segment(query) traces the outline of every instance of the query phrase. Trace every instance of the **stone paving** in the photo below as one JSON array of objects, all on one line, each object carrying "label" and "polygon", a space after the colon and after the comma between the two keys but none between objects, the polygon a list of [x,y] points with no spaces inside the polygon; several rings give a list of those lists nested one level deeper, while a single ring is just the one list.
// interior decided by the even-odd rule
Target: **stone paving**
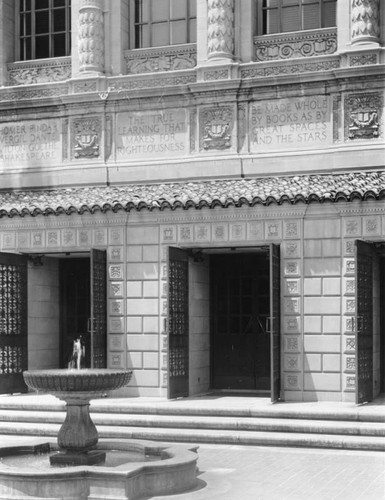
[{"label": "stone paving", "polygon": [[154,497],[150,500],[302,500],[385,500],[385,454],[381,452],[335,451],[308,449],[257,447],[214,445],[200,445],[199,450],[200,489],[195,491],[169,497],[160,496]]}]

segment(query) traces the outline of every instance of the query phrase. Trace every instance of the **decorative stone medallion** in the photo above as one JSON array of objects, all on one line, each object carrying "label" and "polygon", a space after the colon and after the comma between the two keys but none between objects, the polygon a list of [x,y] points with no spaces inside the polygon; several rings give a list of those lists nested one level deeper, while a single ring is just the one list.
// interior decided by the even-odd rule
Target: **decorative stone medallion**
[{"label": "decorative stone medallion", "polygon": [[345,100],[345,126],[347,130],[345,130],[345,136],[350,139],[368,139],[380,137],[380,119],[383,103],[382,96],[378,93],[374,93],[370,94],[358,94],[347,96]]},{"label": "decorative stone medallion", "polygon": [[202,110],[200,114],[200,130],[201,128],[200,138],[201,150],[221,150],[230,148],[232,144],[231,135],[234,117],[233,108],[221,106]]},{"label": "decorative stone medallion", "polygon": [[100,155],[100,145],[102,124],[100,118],[96,117],[91,117],[87,118],[75,119],[72,124],[72,154],[74,159],[85,159],[98,158]]}]

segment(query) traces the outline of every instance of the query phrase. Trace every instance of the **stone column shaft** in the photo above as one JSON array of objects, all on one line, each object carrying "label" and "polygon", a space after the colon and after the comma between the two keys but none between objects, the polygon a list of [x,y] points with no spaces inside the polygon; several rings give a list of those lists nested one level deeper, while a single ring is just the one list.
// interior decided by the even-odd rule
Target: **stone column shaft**
[{"label": "stone column shaft", "polygon": [[234,0],[208,0],[208,59],[219,59],[223,58],[232,60],[234,56]]},{"label": "stone column shaft", "polygon": [[380,0],[351,0],[351,38],[352,44],[366,42],[379,42],[380,34]]},{"label": "stone column shaft", "polygon": [[79,68],[80,72],[89,72],[104,73],[105,69],[104,50],[104,19],[103,6],[104,0],[81,0],[79,7],[78,38]]}]

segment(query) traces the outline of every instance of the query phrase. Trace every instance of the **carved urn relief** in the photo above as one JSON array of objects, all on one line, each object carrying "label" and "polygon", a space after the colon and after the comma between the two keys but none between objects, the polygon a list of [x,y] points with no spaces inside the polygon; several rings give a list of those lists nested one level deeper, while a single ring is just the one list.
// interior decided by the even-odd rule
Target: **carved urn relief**
[{"label": "carved urn relief", "polygon": [[219,58],[233,59],[234,51],[234,0],[208,0],[208,59]]},{"label": "carved urn relief", "polygon": [[103,0],[82,0],[79,9],[79,25],[78,40],[79,62],[81,72],[93,72],[104,73],[104,27]]},{"label": "carved urn relief", "polygon": [[230,107],[216,107],[207,109],[201,111],[200,116],[200,126],[201,130],[200,137],[200,146],[201,150],[222,150],[231,148],[232,144],[232,131],[234,116],[233,109]]},{"label": "carved urn relief", "polygon": [[380,0],[352,0],[351,15],[351,24],[352,28],[351,31],[352,43],[369,42],[379,42],[380,30],[379,22],[380,12]]}]

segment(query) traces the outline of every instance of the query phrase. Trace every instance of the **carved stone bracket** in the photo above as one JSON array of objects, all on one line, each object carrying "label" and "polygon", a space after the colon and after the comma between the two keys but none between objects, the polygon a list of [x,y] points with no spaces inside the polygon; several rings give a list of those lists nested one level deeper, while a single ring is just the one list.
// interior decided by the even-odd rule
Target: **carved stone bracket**
[{"label": "carved stone bracket", "polygon": [[219,58],[233,59],[234,51],[234,0],[208,0],[208,59]]},{"label": "carved stone bracket", "polygon": [[103,0],[82,0],[79,10],[79,19],[78,44],[80,72],[95,72],[104,73],[104,27]]},{"label": "carved stone bracket", "polygon": [[77,119],[72,122],[72,154],[74,159],[87,159],[98,158],[100,155],[100,139],[102,126],[101,119],[97,117],[89,117],[87,118]]},{"label": "carved stone bracket", "polygon": [[261,37],[254,37],[254,43],[255,57],[256,61],[265,61],[309,57],[332,54],[337,51],[337,33],[336,28],[311,31],[290,33],[288,34],[268,35]]},{"label": "carved stone bracket", "polygon": [[368,139],[380,137],[380,120],[383,104],[383,97],[378,93],[373,93],[371,94],[358,94],[350,95],[345,98],[345,122],[346,130],[345,134],[348,139]]},{"label": "carved stone bracket", "polygon": [[7,64],[8,74],[8,85],[12,86],[19,85],[25,85],[64,81],[71,77],[71,57],[61,57],[63,58],[47,59],[43,59],[24,62],[25,61]]},{"label": "carved stone bracket", "polygon": [[202,150],[221,150],[231,148],[231,140],[234,115],[233,109],[227,106],[225,107],[216,107],[202,110],[200,114],[200,145]]},{"label": "carved stone bracket", "polygon": [[351,31],[352,43],[369,42],[367,41],[379,42],[380,32],[380,26],[379,22],[380,18],[380,0],[352,0],[351,9]]},{"label": "carved stone bracket", "polygon": [[125,52],[124,57],[126,62],[127,74],[137,74],[144,73],[168,71],[192,69],[196,66],[197,59],[196,50],[196,44],[181,45],[166,47],[146,49],[138,49]]}]

